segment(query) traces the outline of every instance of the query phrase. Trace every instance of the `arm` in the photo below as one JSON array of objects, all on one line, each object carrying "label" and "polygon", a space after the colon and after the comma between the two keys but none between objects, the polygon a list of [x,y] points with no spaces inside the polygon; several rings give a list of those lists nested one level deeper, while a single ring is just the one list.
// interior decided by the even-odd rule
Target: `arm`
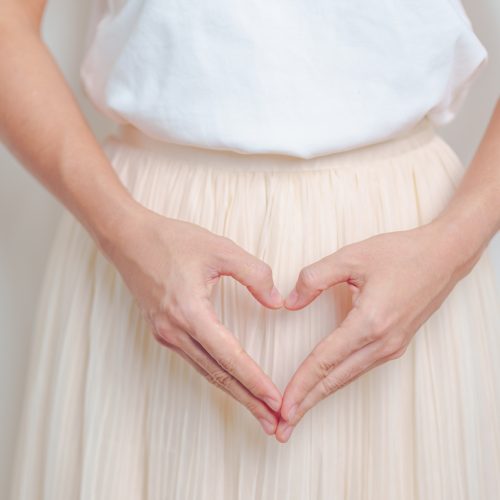
[{"label": "arm", "polygon": [[281,307],[282,300],[274,286],[270,267],[241,248],[231,240],[214,234],[196,225],[168,218],[149,210],[134,200],[122,184],[87,124],[68,86],[40,36],[40,24],[45,4],[44,0],[0,0],[0,136],[11,151],[32,174],[79,220],[120,273],[136,300],[144,317],[149,322],[156,340],[178,353],[209,381],[227,392],[246,407],[259,420],[267,433],[273,433],[277,422],[275,413],[281,402],[280,391],[241,347],[235,337],[215,317],[210,298],[211,289],[222,274],[232,276],[247,287],[262,304],[271,308]]},{"label": "arm", "polygon": [[500,105],[498,102],[488,127],[474,158],[447,206],[434,220],[414,229],[384,233],[346,246],[301,270],[295,288],[286,299],[285,308],[295,311],[306,306],[324,290],[341,282],[347,282],[353,294],[352,308],[339,326],[317,345],[296,371],[285,390],[276,437],[281,442],[287,441],[295,427],[307,411],[320,401],[380,364],[402,356],[415,332],[440,306],[459,280],[469,273],[500,226]]},{"label": "arm", "polygon": [[99,245],[103,246],[111,235],[117,222],[130,214],[137,205],[119,180],[87,124],[69,87],[40,35],[40,26],[45,0],[0,0],[0,108],[2,112],[0,123],[0,136],[8,148],[31,173],[68,209],[78,218]]},{"label": "arm", "polygon": [[455,253],[457,273],[461,278],[469,272],[493,237],[500,228],[500,101],[498,99],[487,128],[473,159],[446,209],[432,222],[439,234],[447,236],[452,244],[449,251]]}]

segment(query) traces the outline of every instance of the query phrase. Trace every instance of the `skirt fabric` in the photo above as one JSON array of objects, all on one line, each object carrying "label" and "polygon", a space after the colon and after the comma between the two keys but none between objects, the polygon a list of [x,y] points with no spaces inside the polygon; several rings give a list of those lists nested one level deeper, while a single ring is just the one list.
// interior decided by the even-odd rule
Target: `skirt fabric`
[{"label": "skirt fabric", "polygon": [[[31,356],[13,478],[12,500],[276,500],[280,499],[321,500],[495,500],[500,490],[500,312],[489,248],[469,274],[458,283],[441,306],[419,329],[403,356],[376,367],[327,398],[307,413],[285,445],[264,433],[254,417],[227,394],[209,383],[178,355],[156,341],[121,277],[76,219],[67,210],[62,215],[48,261],[34,325]],[[447,205],[466,168],[426,118],[414,130],[388,141],[311,159],[268,154],[249,154],[162,143],[125,124],[102,144],[118,176],[134,198],[147,207],[166,216],[190,221],[231,239],[272,267],[275,283],[284,296],[291,290],[301,268],[349,244],[379,233],[413,228],[430,221]],[[344,283],[328,289],[302,311],[270,310],[258,303],[243,285],[225,276],[214,287],[213,303],[221,321],[237,336],[243,346],[282,391],[298,366],[315,345],[338,325],[350,308],[350,292]]]}]

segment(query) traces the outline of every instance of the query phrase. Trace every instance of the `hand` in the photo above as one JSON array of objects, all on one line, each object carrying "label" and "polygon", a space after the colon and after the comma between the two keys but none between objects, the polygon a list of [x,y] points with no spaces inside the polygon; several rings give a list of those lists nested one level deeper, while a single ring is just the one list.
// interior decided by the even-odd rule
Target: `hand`
[{"label": "hand", "polygon": [[411,339],[418,329],[441,304],[457,282],[475,263],[469,260],[466,269],[459,266],[462,262],[454,242],[444,236],[436,223],[409,230],[383,233],[343,247],[334,253],[302,269],[295,286],[285,302],[286,309],[297,310],[309,305],[323,290],[345,281],[352,292],[352,308],[340,325],[317,345],[299,367],[285,389],[276,439],[287,442],[293,429],[309,409],[325,398],[374,367],[403,355]]},{"label": "hand", "polygon": [[276,428],[281,400],[281,393],[255,362],[243,349],[235,337],[216,317],[210,298],[212,288],[222,274],[231,276],[247,287],[256,299],[268,308],[280,308],[283,301],[273,282],[271,269],[267,264],[248,253],[231,240],[191,223],[168,218],[146,209],[141,209],[137,215],[129,217],[102,249],[118,270],[152,328],[153,335],[160,343],[178,353],[210,382],[228,393],[247,408],[260,422],[266,433],[273,434]]}]

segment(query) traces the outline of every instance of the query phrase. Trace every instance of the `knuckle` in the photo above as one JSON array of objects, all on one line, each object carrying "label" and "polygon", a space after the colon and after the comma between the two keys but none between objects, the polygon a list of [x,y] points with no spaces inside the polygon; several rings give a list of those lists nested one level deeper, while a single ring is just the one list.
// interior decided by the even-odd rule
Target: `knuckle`
[{"label": "knuckle", "polygon": [[218,363],[225,372],[230,373],[234,373],[235,371],[236,363],[235,359],[232,356],[226,355],[223,356],[218,358],[217,361]]},{"label": "knuckle", "polygon": [[370,325],[371,335],[375,341],[383,337],[387,330],[388,324],[387,318],[382,312],[378,312],[371,317],[369,325]]},{"label": "knuckle", "polygon": [[229,388],[231,381],[231,376],[226,372],[222,369],[218,370],[211,371],[206,373],[205,377],[209,382],[215,386],[226,390]]},{"label": "knuckle", "polygon": [[391,321],[390,315],[380,308],[373,306],[369,308],[365,306],[363,313],[365,325],[367,326],[366,332],[364,335],[364,340],[370,342],[382,339],[390,329]]},{"label": "knuckle", "polygon": [[307,288],[315,288],[319,280],[319,277],[317,272],[316,267],[312,266],[313,265],[309,265],[304,267],[300,270],[298,278],[301,283]]},{"label": "knuckle", "polygon": [[178,337],[177,330],[170,325],[166,324],[167,325],[156,326],[153,330],[153,335],[156,340],[163,345],[167,347],[176,347],[178,342]]},{"label": "knuckle", "polygon": [[181,307],[179,302],[174,300],[169,302],[166,308],[169,318],[173,321],[178,322],[182,319],[183,315]]},{"label": "knuckle", "polygon": [[380,340],[383,338],[383,332],[375,328],[371,327],[363,334],[363,342],[366,343],[371,343],[375,341]]},{"label": "knuckle", "polygon": [[220,262],[226,262],[232,260],[236,253],[240,254],[238,253],[240,249],[234,240],[227,236],[219,235],[217,239],[217,250],[215,255]]},{"label": "knuckle", "polygon": [[331,377],[327,377],[322,380],[321,387],[321,392],[322,396],[327,396],[335,392],[340,386],[340,381],[336,378]]},{"label": "knuckle", "polygon": [[323,380],[322,387],[324,395],[329,395],[345,386],[351,380],[352,376],[351,371],[345,371],[345,370],[332,377],[328,377]]},{"label": "knuckle", "polygon": [[164,314],[155,314],[151,313],[147,315],[151,329],[152,334],[155,340],[161,344],[167,347],[176,347],[178,340],[178,331]]},{"label": "knuckle", "polygon": [[179,314],[181,315],[185,322],[190,323],[198,317],[200,311],[200,307],[199,303],[195,300],[189,300],[184,302],[179,308]]},{"label": "knuckle", "polygon": [[393,360],[399,358],[404,355],[407,349],[407,345],[402,343],[398,341],[396,345],[392,344],[388,347],[386,349],[386,359],[391,360]]},{"label": "knuckle", "polygon": [[322,380],[321,385],[320,391],[322,396],[325,397],[329,395],[335,391],[335,383],[330,378],[326,378]]},{"label": "knuckle", "polygon": [[318,370],[320,375],[324,377],[335,367],[335,360],[322,356],[316,351],[312,351],[311,356]]},{"label": "knuckle", "polygon": [[390,355],[401,348],[403,344],[402,340],[398,337],[394,336],[389,336],[384,341],[382,346],[382,350],[381,355],[386,356]]},{"label": "knuckle", "polygon": [[272,275],[272,270],[269,264],[266,263],[262,261],[257,261],[254,266],[254,274],[257,279],[263,281],[269,279]]}]

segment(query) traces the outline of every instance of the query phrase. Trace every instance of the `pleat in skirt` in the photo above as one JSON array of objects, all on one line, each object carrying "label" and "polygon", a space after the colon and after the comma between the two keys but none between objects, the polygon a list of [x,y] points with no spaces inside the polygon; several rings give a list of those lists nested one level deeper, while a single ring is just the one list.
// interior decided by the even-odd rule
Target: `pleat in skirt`
[{"label": "pleat in skirt", "polygon": [[[30,362],[12,480],[12,500],[314,500],[495,500],[500,493],[500,351],[499,304],[489,248],[485,251],[471,272],[456,285],[437,311],[420,327],[404,354],[365,373],[309,410],[285,445],[265,433],[248,410],[203,378],[180,356],[156,341],[121,277],[70,211],[63,211],[50,252],[34,322]],[[349,244],[380,233],[413,228],[431,221],[448,204],[466,168],[426,118],[411,131],[384,142],[310,159],[268,154],[248,154],[161,142],[126,124],[105,139],[102,145],[121,181],[138,202],[163,215],[192,222],[230,239],[271,266],[275,283],[284,296],[292,289],[301,268]],[[213,303],[219,318],[282,391],[299,365],[317,343],[340,323],[351,307],[350,291],[342,283],[325,291],[307,307],[299,311],[269,310],[256,301],[245,287],[230,277],[222,277],[213,290]]]}]

